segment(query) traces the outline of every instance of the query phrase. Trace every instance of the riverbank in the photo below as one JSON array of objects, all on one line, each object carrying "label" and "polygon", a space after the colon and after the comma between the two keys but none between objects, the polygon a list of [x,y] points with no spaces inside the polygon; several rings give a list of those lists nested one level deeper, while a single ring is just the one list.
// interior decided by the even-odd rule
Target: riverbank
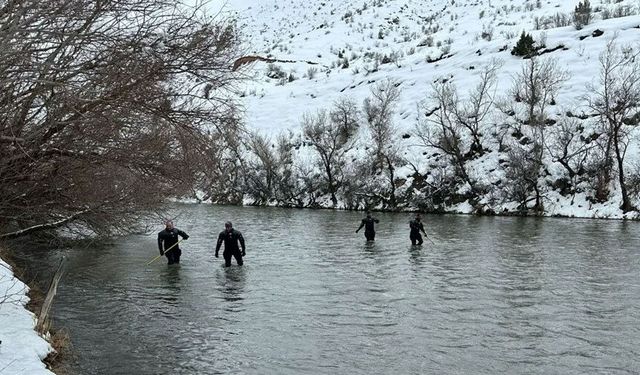
[{"label": "riverbank", "polygon": [[37,311],[38,299],[34,297],[37,292],[37,288],[31,288],[17,276],[20,274],[12,263],[9,251],[5,248],[0,247],[0,375],[53,375],[54,373],[47,368],[51,364],[56,352],[51,342],[55,342],[52,337],[44,338],[37,333],[35,329],[38,317],[29,308]]},{"label": "riverbank", "polygon": [[[563,196],[557,192],[549,192],[544,198],[542,212],[518,207],[518,203],[510,202],[499,204],[488,204],[484,203],[473,205],[467,201],[452,205],[435,208],[431,205],[410,204],[393,210],[378,206],[369,207],[370,210],[381,212],[420,212],[425,214],[466,215],[482,216],[523,217],[553,217],[560,218],[622,220],[640,220],[640,211],[635,210],[625,213],[620,207],[621,201],[618,195],[609,201],[601,203],[590,202],[585,194],[579,194],[569,197]],[[244,197],[236,206],[242,206],[319,209],[355,211],[364,211],[363,207],[352,207],[347,204],[344,199],[339,199],[337,205],[333,206],[328,196],[322,196],[321,199],[302,199],[300,205],[283,204],[276,201],[270,201],[266,203],[257,202],[249,197]],[[189,204],[220,204],[207,198],[205,193],[197,191],[193,197],[173,198],[170,202]],[[310,201],[314,203],[305,204]]]}]

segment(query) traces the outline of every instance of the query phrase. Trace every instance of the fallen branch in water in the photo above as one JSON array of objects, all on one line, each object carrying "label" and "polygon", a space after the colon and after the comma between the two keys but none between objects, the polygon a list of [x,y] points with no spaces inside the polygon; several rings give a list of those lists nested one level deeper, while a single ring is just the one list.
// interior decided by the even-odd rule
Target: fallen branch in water
[{"label": "fallen branch in water", "polygon": [[62,258],[60,262],[57,270],[52,280],[48,290],[39,315],[38,318],[38,323],[36,329],[40,334],[44,334],[49,331],[50,327],[50,320],[48,316],[55,296],[57,292],[57,288],[60,281],[63,275],[63,269],[65,258]]}]

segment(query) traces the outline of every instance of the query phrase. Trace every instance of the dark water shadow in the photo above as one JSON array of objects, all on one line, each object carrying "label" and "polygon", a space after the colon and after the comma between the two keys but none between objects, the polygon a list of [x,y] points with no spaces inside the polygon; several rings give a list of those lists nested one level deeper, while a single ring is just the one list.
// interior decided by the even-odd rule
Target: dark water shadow
[{"label": "dark water shadow", "polygon": [[422,266],[424,263],[425,259],[425,255],[428,249],[424,249],[423,246],[419,245],[409,245],[408,248],[409,259],[410,263],[414,266]]},{"label": "dark water shadow", "polygon": [[223,267],[216,272],[216,279],[222,293],[222,297],[227,301],[234,302],[244,300],[244,295],[247,277],[247,266],[232,266],[230,267]]},{"label": "dark water shadow", "polygon": [[376,246],[376,242],[374,241],[368,241],[364,240],[366,241],[362,244],[362,250],[367,257],[372,257],[377,255],[381,253],[383,251],[378,247]]},{"label": "dark water shadow", "polygon": [[170,265],[160,271],[159,276],[161,283],[159,299],[171,306],[178,306],[180,303],[180,297],[182,293],[182,289],[183,285],[181,276],[180,265]]}]

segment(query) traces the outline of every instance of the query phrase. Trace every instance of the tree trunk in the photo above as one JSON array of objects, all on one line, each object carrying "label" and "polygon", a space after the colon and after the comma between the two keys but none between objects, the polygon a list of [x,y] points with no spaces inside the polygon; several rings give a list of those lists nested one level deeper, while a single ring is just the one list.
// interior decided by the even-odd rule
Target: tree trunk
[{"label": "tree trunk", "polygon": [[325,164],[325,170],[327,174],[328,181],[330,194],[331,194],[331,199],[333,206],[333,207],[337,206],[337,201],[336,192],[333,175],[331,171],[330,165],[327,161]]},{"label": "tree trunk", "polygon": [[389,157],[385,155],[386,160],[389,173],[390,193],[389,204],[391,208],[396,208],[397,204],[395,192],[396,191],[395,182],[394,183],[395,177],[393,165]]},{"label": "tree trunk", "polygon": [[621,152],[620,147],[617,130],[614,135],[614,145],[616,154],[616,158],[618,166],[619,176],[619,181],[622,197],[622,203],[620,208],[622,209],[624,213],[631,211],[635,209],[632,204],[629,198],[627,189],[625,181],[623,161],[625,160]]}]

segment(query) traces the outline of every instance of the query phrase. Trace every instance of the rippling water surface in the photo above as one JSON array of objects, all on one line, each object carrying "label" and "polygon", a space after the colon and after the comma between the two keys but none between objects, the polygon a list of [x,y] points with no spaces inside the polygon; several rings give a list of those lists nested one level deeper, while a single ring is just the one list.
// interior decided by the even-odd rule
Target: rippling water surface
[{"label": "rippling water surface", "polygon": [[[367,244],[362,233],[354,234],[362,214],[347,212],[183,205],[174,208],[182,214],[175,225],[192,236],[183,246],[182,265],[168,268],[164,259],[146,267],[145,263],[157,254],[155,235],[120,237],[114,245],[103,249],[79,249],[51,252],[50,257],[68,256],[68,272],[61,284],[55,307],[56,324],[69,329],[76,354],[70,374],[369,374],[374,373],[431,374],[640,374],[640,224],[614,221],[433,216],[422,218],[434,244],[426,240],[422,247],[411,247],[408,236],[409,214],[379,214],[376,243]],[[247,238],[246,266],[226,268],[213,255],[216,237],[227,219]]]}]

